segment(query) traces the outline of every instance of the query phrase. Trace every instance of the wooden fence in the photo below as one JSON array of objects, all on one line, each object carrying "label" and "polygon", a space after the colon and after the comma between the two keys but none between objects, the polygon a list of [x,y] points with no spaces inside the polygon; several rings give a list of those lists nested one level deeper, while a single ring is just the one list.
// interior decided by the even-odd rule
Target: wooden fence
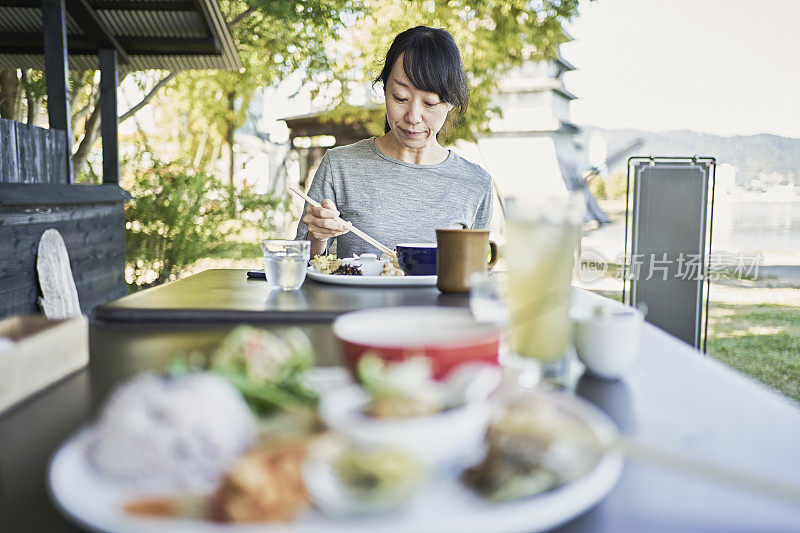
[{"label": "wooden fence", "polygon": [[66,134],[63,130],[48,129],[0,118],[0,183],[46,183],[65,184],[69,182],[66,160],[67,146]]},{"label": "wooden fence", "polygon": [[60,232],[66,244],[82,310],[88,313],[94,306],[124,295],[126,291],[124,276],[125,258],[125,225],[124,202],[131,197],[115,183],[100,185],[69,184],[67,169],[67,147],[65,131],[49,130],[0,118],[0,318],[10,315],[36,313],[39,285],[36,269],[36,259],[39,240],[46,229],[55,228]]}]

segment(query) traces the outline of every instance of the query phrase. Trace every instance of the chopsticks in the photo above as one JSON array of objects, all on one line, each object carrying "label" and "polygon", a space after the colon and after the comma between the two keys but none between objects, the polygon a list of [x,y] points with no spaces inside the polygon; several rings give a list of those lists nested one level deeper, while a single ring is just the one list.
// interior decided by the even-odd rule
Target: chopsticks
[{"label": "chopsticks", "polygon": [[[340,217],[336,218],[346,225],[353,233],[390,256],[391,257],[396,257],[396,253],[392,250],[378,241],[357,228],[349,222],[344,220]],[[293,193],[302,198],[310,204],[316,207],[323,207],[320,203],[314,200],[299,190],[293,187],[289,187],[289,190]]]},{"label": "chopsticks", "polygon": [[636,442],[620,435],[615,442],[605,446],[606,451],[613,449],[619,450],[631,459],[656,465],[694,475],[712,481],[749,490],[783,500],[800,506],[800,486],[749,471],[722,465],[705,459],[697,458]]},{"label": "chopsticks", "polygon": [[670,470],[678,471],[710,481],[743,489],[789,502],[795,505],[800,505],[800,486],[751,471],[729,466],[706,459],[672,451],[635,441],[623,435],[610,436],[602,442],[582,436],[572,435],[565,435],[560,437],[572,444],[581,446],[588,450],[594,450],[600,453],[618,452],[632,460],[663,467]]}]

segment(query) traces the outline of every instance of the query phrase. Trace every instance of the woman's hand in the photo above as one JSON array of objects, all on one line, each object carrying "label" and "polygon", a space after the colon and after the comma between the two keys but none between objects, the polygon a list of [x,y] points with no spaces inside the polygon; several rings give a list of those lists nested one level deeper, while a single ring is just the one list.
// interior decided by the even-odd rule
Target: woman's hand
[{"label": "woman's hand", "polygon": [[312,205],[308,205],[302,220],[308,227],[308,237],[311,242],[311,255],[317,255],[323,252],[326,246],[328,239],[347,233],[350,229],[338,218],[340,214],[332,200],[326,199],[321,202],[322,207],[316,207]]}]

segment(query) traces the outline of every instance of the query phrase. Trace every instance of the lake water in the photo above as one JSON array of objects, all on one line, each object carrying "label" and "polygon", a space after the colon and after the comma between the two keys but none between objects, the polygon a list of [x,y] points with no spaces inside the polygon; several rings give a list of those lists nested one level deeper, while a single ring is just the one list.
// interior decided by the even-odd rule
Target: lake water
[{"label": "lake water", "polygon": [[721,246],[732,250],[749,251],[761,251],[767,254],[800,255],[800,202],[778,202],[774,203],[760,202],[730,201],[726,199],[716,203],[714,211],[714,228],[713,241],[714,247]]},{"label": "lake water", "polygon": [[[718,197],[714,207],[713,236],[712,247],[715,252],[741,253],[751,255],[760,252],[762,256],[761,265],[800,265],[800,202],[777,202],[741,201]],[[582,242],[583,249],[590,248],[607,258],[612,259],[622,254],[624,241],[624,219],[605,226],[584,236]]]}]

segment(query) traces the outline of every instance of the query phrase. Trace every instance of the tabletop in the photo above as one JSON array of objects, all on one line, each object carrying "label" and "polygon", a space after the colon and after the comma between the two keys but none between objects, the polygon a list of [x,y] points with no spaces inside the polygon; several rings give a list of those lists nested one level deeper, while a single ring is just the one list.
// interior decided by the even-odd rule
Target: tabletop
[{"label": "tabletop", "polygon": [[238,323],[242,322],[299,323],[329,322],[345,312],[378,307],[428,305],[465,307],[468,299],[466,295],[441,293],[434,287],[361,287],[326,284],[307,278],[302,287],[295,291],[272,290],[263,278],[248,279],[246,269],[211,269],[168,284],[145,290],[97,307],[93,310],[93,320],[111,322],[215,322]]},{"label": "tabletop", "polygon": [[[620,381],[602,381],[583,374],[575,384],[575,392],[605,410],[629,439],[752,472],[800,485],[800,409],[765,388],[732,371],[651,325],[645,325],[640,352],[632,370]],[[45,481],[48,460],[66,437],[91,420],[113,386],[145,369],[164,369],[174,355],[198,349],[211,350],[234,325],[230,323],[94,323],[90,327],[91,359],[90,366],[0,416],[0,531],[74,531],[48,498]],[[784,531],[800,529],[800,507],[744,490],[706,481],[661,467],[628,461],[619,482],[606,499],[585,514],[556,529],[565,532],[607,532]],[[321,364],[336,364],[341,354],[327,323],[302,324],[311,339]],[[589,303],[601,297],[578,290],[575,297]],[[263,326],[272,329],[288,327],[287,323]]]}]

